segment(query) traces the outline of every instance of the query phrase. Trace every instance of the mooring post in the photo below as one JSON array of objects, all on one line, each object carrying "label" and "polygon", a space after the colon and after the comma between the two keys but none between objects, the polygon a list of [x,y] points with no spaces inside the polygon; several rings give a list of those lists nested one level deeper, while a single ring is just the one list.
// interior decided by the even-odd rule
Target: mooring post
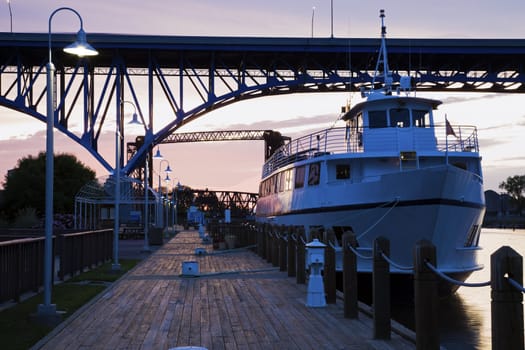
[{"label": "mooring post", "polygon": [[274,226],[273,236],[272,241],[272,266],[277,267],[279,266],[279,250],[280,234],[280,230],[278,226]]},{"label": "mooring post", "polygon": [[268,263],[271,263],[272,261],[273,240],[273,234],[274,236],[273,229],[274,229],[272,225],[270,225],[267,227],[266,236],[266,259]]},{"label": "mooring post", "polygon": [[279,270],[284,272],[287,268],[287,247],[288,233],[288,229],[284,226],[282,226],[281,231],[281,235],[279,239]]},{"label": "mooring post", "polygon": [[296,264],[297,268],[296,275],[296,283],[301,284],[305,284],[306,282],[305,259],[305,242],[302,240],[304,239],[301,231],[298,232],[297,245],[297,252],[296,256],[297,260]]},{"label": "mooring post", "polygon": [[327,304],[336,304],[336,257],[335,248],[330,245],[330,239],[326,242],[327,246],[325,250],[324,280],[325,291],[326,295],[326,300]]},{"label": "mooring post", "polygon": [[437,277],[432,270],[427,267],[427,262],[436,267],[436,250],[434,245],[428,240],[421,240],[416,243],[414,250],[414,289],[416,345],[416,349],[426,349],[431,350],[440,348],[439,342],[438,319],[438,308]]},{"label": "mooring post", "polygon": [[523,266],[522,256],[510,247],[503,246],[491,255],[491,309],[492,349],[498,350],[509,349],[524,349],[524,331],[523,308],[522,302],[523,298],[522,292],[510,284],[508,278],[512,278],[516,282],[521,285],[523,284]]},{"label": "mooring post", "polygon": [[288,277],[294,277],[296,274],[296,267],[295,262],[296,256],[295,258],[296,252],[296,239],[294,236],[294,232],[292,228],[289,232],[287,244],[287,267]]},{"label": "mooring post", "polygon": [[256,224],[257,240],[257,254],[260,256],[258,257],[264,258],[264,224]]},{"label": "mooring post", "polygon": [[391,316],[390,293],[390,282],[389,263],[383,258],[382,253],[389,257],[390,251],[390,245],[388,240],[383,237],[379,237],[374,240],[373,259],[373,312],[374,334],[374,339],[391,339]]},{"label": "mooring post", "polygon": [[353,251],[349,248],[350,246],[356,249],[357,245],[356,235],[352,232],[345,232],[342,239],[343,249],[343,281],[344,303],[344,318],[358,318],[358,294],[357,271],[357,261],[356,256]]}]

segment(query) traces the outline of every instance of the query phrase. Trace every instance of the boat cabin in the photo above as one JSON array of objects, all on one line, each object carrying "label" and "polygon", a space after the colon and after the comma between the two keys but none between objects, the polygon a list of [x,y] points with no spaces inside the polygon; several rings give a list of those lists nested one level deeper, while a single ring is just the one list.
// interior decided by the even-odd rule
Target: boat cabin
[{"label": "boat cabin", "polygon": [[365,152],[394,151],[398,152],[409,151],[436,150],[437,143],[433,129],[434,125],[433,112],[441,102],[436,100],[404,96],[387,96],[375,97],[371,95],[368,100],[358,104],[341,118],[346,121],[350,137],[354,137],[359,145]]}]

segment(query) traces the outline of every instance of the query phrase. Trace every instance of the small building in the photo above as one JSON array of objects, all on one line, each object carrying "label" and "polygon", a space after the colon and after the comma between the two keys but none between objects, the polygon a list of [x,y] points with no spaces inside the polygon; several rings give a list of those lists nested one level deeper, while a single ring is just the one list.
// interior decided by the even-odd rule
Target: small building
[{"label": "small building", "polygon": [[[112,227],[114,223],[115,195],[115,179],[112,175],[96,179],[86,184],[80,189],[75,197],[75,229],[99,229]],[[144,226],[145,208],[146,199],[144,185],[141,181],[128,177],[121,177],[120,180],[119,222],[124,225],[137,226]],[[150,225],[156,221],[158,209],[160,199],[155,191],[148,187],[148,220]]]}]

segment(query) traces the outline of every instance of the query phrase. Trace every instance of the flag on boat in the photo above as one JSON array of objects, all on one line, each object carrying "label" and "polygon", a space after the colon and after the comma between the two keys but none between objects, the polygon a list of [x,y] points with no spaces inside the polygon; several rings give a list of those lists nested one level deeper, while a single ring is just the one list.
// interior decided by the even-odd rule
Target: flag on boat
[{"label": "flag on boat", "polygon": [[446,134],[447,136],[449,135],[453,135],[451,136],[457,137],[452,127],[447,118],[445,118],[446,124]]}]

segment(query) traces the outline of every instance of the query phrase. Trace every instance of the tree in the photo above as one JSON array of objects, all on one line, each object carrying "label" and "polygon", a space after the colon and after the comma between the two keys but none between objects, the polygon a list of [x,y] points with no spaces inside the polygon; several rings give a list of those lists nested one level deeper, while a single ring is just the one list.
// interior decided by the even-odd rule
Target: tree
[{"label": "tree", "polygon": [[[19,160],[16,168],[12,170],[6,175],[4,185],[4,192],[3,211],[12,219],[21,210],[27,208],[33,208],[39,216],[45,214],[45,175],[46,157],[45,152],[40,152],[37,157],[28,156]],[[79,189],[86,183],[95,179],[96,175],[94,171],[80,163],[75,156],[70,154],[54,155],[54,213],[69,214],[73,213],[74,205],[74,198]]]},{"label": "tree", "polygon": [[519,216],[521,216],[525,200],[524,193],[525,195],[525,175],[515,175],[507,178],[507,180],[500,183],[499,188],[506,190],[507,194],[517,203]]}]

